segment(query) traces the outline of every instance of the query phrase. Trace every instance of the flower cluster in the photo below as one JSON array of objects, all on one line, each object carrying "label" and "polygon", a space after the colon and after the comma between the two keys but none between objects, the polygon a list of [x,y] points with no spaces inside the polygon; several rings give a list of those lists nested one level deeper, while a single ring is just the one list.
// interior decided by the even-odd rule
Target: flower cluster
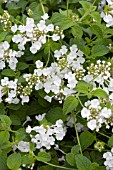
[{"label": "flower cluster", "polygon": [[93,80],[93,83],[97,83],[103,86],[105,82],[105,81],[109,79],[111,75],[110,73],[111,67],[110,68],[111,64],[112,63],[108,62],[99,60],[97,60],[96,64],[92,63],[91,64],[88,68],[87,66],[88,73],[84,78],[85,81],[89,82]]},{"label": "flower cluster", "polygon": [[104,162],[105,167],[106,165],[106,170],[112,170],[113,168],[113,149],[112,147],[111,152],[107,152],[103,154],[103,158],[107,160]]},{"label": "flower cluster", "polygon": [[15,71],[16,70],[16,66],[18,62],[17,58],[21,57],[24,53],[21,51],[16,51],[9,48],[10,46],[8,42],[6,41],[2,42],[0,44],[0,70],[4,69],[6,66],[6,62],[8,64],[9,68]]},{"label": "flower cluster", "polygon": [[113,1],[111,0],[106,0],[107,4],[106,6],[105,4],[105,9],[101,12],[101,16],[106,23],[106,27],[110,27],[113,26]]},{"label": "flower cluster", "polygon": [[18,104],[20,100],[17,98],[17,83],[18,79],[16,79],[13,81],[14,80],[9,80],[9,78],[8,77],[4,77],[4,79],[1,79],[0,92],[0,104],[3,100],[3,96],[7,97],[5,98],[5,102],[9,103],[9,104],[13,103],[14,104]]},{"label": "flower cluster", "polygon": [[[60,30],[58,26],[54,26],[53,24],[46,25],[46,21],[49,17],[48,14],[44,14],[41,18],[43,19],[41,20],[40,20],[38,24],[35,24],[34,20],[35,19],[26,17],[26,25],[16,25],[16,24],[11,27],[11,31],[15,34],[12,38],[12,41],[19,45],[18,46],[19,50],[25,50],[25,45],[27,42],[31,42],[31,46],[30,49],[31,53],[35,54],[42,46],[42,45],[46,43],[47,39],[47,38],[51,38],[53,41],[57,41],[61,38],[64,38],[64,35],[62,30]],[[16,31],[19,31],[19,34],[18,32]],[[16,33],[17,32],[17,35]]]},{"label": "flower cluster", "polygon": [[87,124],[87,125],[89,129],[99,131],[99,130],[102,126],[103,122],[104,124],[105,122],[106,128],[110,128],[109,123],[112,127],[113,123],[113,117],[112,110],[106,106],[103,105],[105,105],[105,101],[101,101],[98,99],[93,99],[93,100],[85,102],[85,106],[81,111],[81,115],[83,118],[87,118],[88,123]]},{"label": "flower cluster", "polygon": [[4,12],[1,16],[0,14],[0,22],[4,24],[3,29],[5,31],[9,30],[7,29],[10,28],[12,24],[10,20],[10,15],[7,10],[4,10]]},{"label": "flower cluster", "polygon": [[[50,102],[51,102],[52,98],[54,98],[62,102],[63,99],[68,96],[77,92],[73,89],[75,88],[78,81],[79,80],[81,80],[83,76],[85,71],[83,68],[84,59],[83,56],[82,58],[83,54],[80,50],[79,51],[76,45],[72,45],[70,48],[70,53],[68,50],[66,46],[61,46],[63,47],[59,50],[60,51],[56,50],[54,55],[56,59],[57,57],[58,62],[51,63],[51,66],[49,67],[43,67],[44,63],[38,60],[36,61],[36,65],[37,69],[35,69],[33,74],[25,74],[24,77],[28,83],[28,88],[33,88],[33,86],[35,86],[35,90],[38,90],[44,88],[44,90],[47,94],[44,98]],[[51,92],[53,92],[53,96],[49,96],[50,91]],[[66,81],[68,82],[66,86],[65,84],[65,80]]]},{"label": "flower cluster", "polygon": [[35,149],[39,149],[43,148],[50,149],[52,145],[55,145],[55,139],[58,140],[62,140],[64,137],[66,133],[66,129],[63,124],[63,121],[61,120],[57,120],[55,125],[48,126],[50,125],[44,126],[43,124],[39,126],[35,126],[32,128],[29,124],[28,127],[27,126],[26,131],[29,135],[30,133],[31,141],[31,142],[35,144],[35,146],[36,144]]}]

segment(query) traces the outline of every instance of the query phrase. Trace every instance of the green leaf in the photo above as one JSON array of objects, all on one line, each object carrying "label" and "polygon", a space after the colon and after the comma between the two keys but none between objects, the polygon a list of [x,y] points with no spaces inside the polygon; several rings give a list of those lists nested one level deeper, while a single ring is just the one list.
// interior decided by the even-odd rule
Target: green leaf
[{"label": "green leaf", "polygon": [[94,24],[90,27],[90,28],[93,33],[99,38],[102,38],[103,37],[103,33],[101,29],[98,25]]},{"label": "green leaf", "polygon": [[5,107],[3,103],[0,103],[0,114],[5,114]]},{"label": "green leaf", "polygon": [[58,107],[55,107],[51,109],[47,112],[46,117],[47,121],[52,122],[50,123],[55,124],[58,119],[62,119],[64,122],[66,119],[66,117],[63,113],[63,112],[62,108]]},{"label": "green leaf", "polygon": [[87,10],[91,8],[89,7],[91,7],[89,2],[85,1],[80,1],[79,3],[81,4],[83,8]]},{"label": "green leaf", "polygon": [[71,153],[75,154],[73,155],[79,154],[80,149],[79,145],[76,145],[71,148]]},{"label": "green leaf", "polygon": [[0,129],[3,130],[9,130],[10,128],[11,123],[12,123],[9,117],[5,115],[0,115]]},{"label": "green leaf", "polygon": [[43,162],[49,162],[51,159],[51,155],[49,153],[45,152],[39,152],[37,158],[38,161]]},{"label": "green leaf", "polygon": [[15,141],[19,141],[17,142],[24,140],[26,137],[26,132],[24,128],[21,128],[17,130],[15,134]]},{"label": "green leaf", "polygon": [[10,118],[12,122],[12,125],[21,125],[21,123],[20,119],[17,115],[13,114],[12,115],[11,113]]},{"label": "green leaf", "polygon": [[101,23],[101,18],[99,12],[95,12],[95,11],[91,13],[91,17],[98,23]]},{"label": "green leaf", "polygon": [[7,154],[3,152],[5,151],[0,151],[0,170],[7,170],[7,168],[6,161],[7,163],[6,159],[7,161]]},{"label": "green leaf", "polygon": [[86,94],[90,91],[92,90],[93,86],[91,84],[81,80],[81,81],[78,82],[76,88],[76,89],[79,93],[83,93]]},{"label": "green leaf", "polygon": [[66,16],[56,12],[54,13],[53,14],[53,15],[51,19],[53,23],[54,24],[58,26],[62,29],[64,30],[69,28],[73,26],[75,23],[73,22],[71,17]]},{"label": "green leaf", "polygon": [[9,140],[10,135],[8,131],[4,131],[0,132],[0,147],[1,147],[6,144]]},{"label": "green leaf", "polygon": [[24,70],[29,67],[29,65],[23,62],[18,62],[17,65],[17,69],[22,70]]},{"label": "green leaf", "polygon": [[69,96],[69,98],[68,96],[64,102],[63,108],[63,112],[64,114],[68,114],[68,113],[73,111],[77,106],[78,104],[78,100],[73,96]]},{"label": "green leaf", "polygon": [[70,153],[66,154],[66,161],[67,161],[69,165],[74,166],[76,165],[75,159],[75,155],[73,153]]},{"label": "green leaf", "polygon": [[109,138],[108,143],[109,148],[110,147],[113,147],[113,135]]},{"label": "green leaf", "polygon": [[17,104],[8,104],[8,106],[7,107],[12,110],[16,110],[20,109],[21,105],[21,103]]},{"label": "green leaf", "polygon": [[88,131],[85,131],[81,133],[80,136],[80,140],[81,146],[83,150],[87,148],[94,142],[95,138],[94,134],[93,134]]},{"label": "green leaf", "polygon": [[8,33],[6,32],[1,32],[0,35],[0,42],[4,41],[5,38]]},{"label": "green leaf", "polygon": [[108,53],[109,52],[109,48],[105,47],[107,46],[101,45],[94,45],[92,48],[91,52],[92,56],[98,57],[96,56],[102,56]]},{"label": "green leaf", "polygon": [[9,11],[10,10],[18,10],[20,8],[16,3],[12,2],[11,3],[7,3],[7,5],[6,5]]},{"label": "green leaf", "polygon": [[10,77],[11,75],[11,77],[15,76],[15,72],[13,70],[9,69],[4,69],[1,73],[2,75]]},{"label": "green leaf", "polygon": [[90,160],[86,157],[80,154],[76,155],[75,156],[76,163],[78,170],[91,170],[92,168],[91,167],[92,165]]},{"label": "green leaf", "polygon": [[22,156],[22,164],[29,165],[33,163],[34,162],[34,158],[33,155],[29,154],[26,154]]},{"label": "green leaf", "polygon": [[20,168],[21,162],[21,154],[19,153],[14,153],[10,155],[7,160],[7,164],[8,168],[14,170],[18,170],[19,166]]},{"label": "green leaf", "polygon": [[102,89],[95,89],[97,90],[93,90],[91,94],[97,97],[102,98],[107,98],[108,96],[108,94]]},{"label": "green leaf", "polygon": [[73,36],[78,38],[81,39],[83,34],[83,31],[81,27],[77,25],[77,26],[72,27],[72,34]]}]

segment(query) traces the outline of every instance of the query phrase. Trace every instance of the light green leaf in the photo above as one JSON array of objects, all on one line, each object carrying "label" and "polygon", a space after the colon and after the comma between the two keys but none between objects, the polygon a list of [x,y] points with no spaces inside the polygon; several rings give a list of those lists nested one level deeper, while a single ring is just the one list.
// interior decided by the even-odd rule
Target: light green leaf
[{"label": "light green leaf", "polygon": [[89,10],[90,8],[91,7],[89,2],[85,1],[81,1],[79,2],[85,10]]},{"label": "light green leaf", "polygon": [[18,170],[19,166],[20,168],[21,162],[21,154],[19,153],[14,153],[10,155],[7,160],[7,164],[8,168],[14,170]]},{"label": "light green leaf", "polygon": [[84,81],[79,81],[77,84],[76,89],[79,93],[83,93],[86,94],[90,91],[92,90],[93,86],[91,84]]},{"label": "light green leaf", "polygon": [[43,162],[49,162],[51,159],[51,155],[49,153],[45,152],[39,152],[37,158],[38,161]]},{"label": "light green leaf", "polygon": [[83,32],[82,28],[81,27],[77,25],[77,26],[72,27],[72,32],[73,36],[79,38],[79,39],[82,38]]},{"label": "light green leaf", "polygon": [[91,13],[91,17],[98,23],[101,23],[101,18],[99,12],[95,12],[95,11]]},{"label": "light green leaf", "polygon": [[4,41],[5,38],[8,33],[6,32],[1,32],[0,35],[0,42]]},{"label": "light green leaf", "polygon": [[1,147],[6,144],[9,140],[10,135],[8,131],[1,131],[0,134],[0,147]]},{"label": "light green leaf", "polygon": [[3,130],[9,130],[10,128],[11,123],[12,123],[9,117],[5,115],[0,115],[0,129]]},{"label": "light green leaf", "polygon": [[97,90],[93,90],[91,94],[97,97],[102,98],[107,98],[108,96],[108,94],[102,89],[95,89]]},{"label": "light green leaf", "polygon": [[68,114],[68,113],[73,111],[77,106],[78,104],[78,100],[73,96],[69,96],[69,98],[68,96],[64,102],[63,108],[63,112],[64,114]]},{"label": "light green leaf", "polygon": [[51,19],[54,24],[58,26],[62,29],[64,30],[69,28],[73,26],[75,23],[73,22],[71,17],[66,16],[59,13],[55,12],[52,17]]}]

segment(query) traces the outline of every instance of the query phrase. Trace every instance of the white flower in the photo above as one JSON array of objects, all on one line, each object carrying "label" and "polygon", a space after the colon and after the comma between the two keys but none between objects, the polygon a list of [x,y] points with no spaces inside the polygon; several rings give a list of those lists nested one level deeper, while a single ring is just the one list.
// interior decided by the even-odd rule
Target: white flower
[{"label": "white flower", "polygon": [[37,25],[37,26],[40,31],[44,31],[46,28],[45,21],[44,20],[40,20],[40,21]]},{"label": "white flower", "polygon": [[89,107],[94,108],[99,108],[100,102],[98,99],[95,99],[91,100],[91,106]]},{"label": "white flower", "polygon": [[11,31],[15,33],[17,30],[17,25],[16,24],[11,27]]},{"label": "white flower", "polygon": [[106,118],[110,118],[112,114],[111,109],[109,109],[106,107],[104,107],[101,111],[101,116],[105,117]]},{"label": "white flower", "polygon": [[5,69],[5,62],[4,61],[0,61],[0,69],[1,71],[4,67]]},{"label": "white flower", "polygon": [[51,97],[47,95],[43,98],[49,102],[53,101],[52,100],[52,97]]},{"label": "white flower", "polygon": [[88,118],[90,115],[90,110],[88,110],[88,109],[84,107],[81,112],[81,116],[84,118]]},{"label": "white flower", "polygon": [[2,45],[4,49],[4,50],[8,50],[10,46],[8,42],[6,41],[4,41]]},{"label": "white flower", "polygon": [[22,152],[29,152],[30,150],[30,143],[28,142],[20,141],[17,146],[18,149]]},{"label": "white flower", "polygon": [[53,34],[52,37],[53,42],[54,41],[58,41],[60,38],[61,37],[57,34]]},{"label": "white flower", "polygon": [[31,126],[28,125],[27,129],[26,127],[26,133],[31,133],[32,129]]},{"label": "white flower", "polygon": [[39,68],[43,67],[43,62],[42,62],[39,60],[38,59],[35,63],[37,68]]},{"label": "white flower", "polygon": [[40,115],[34,117],[39,121],[42,121],[46,114],[46,113],[41,114],[43,115],[38,114]]},{"label": "white flower", "polygon": [[49,17],[47,13],[46,13],[42,16],[40,17],[44,20],[47,20]]},{"label": "white flower", "polygon": [[96,124],[96,120],[93,119],[91,120],[87,123],[88,128],[92,130],[96,129],[97,125]]},{"label": "white flower", "polygon": [[54,30],[54,25],[53,24],[49,24],[46,28],[47,32],[49,31],[53,32]]},{"label": "white flower", "polygon": [[22,106],[24,103],[28,103],[29,101],[29,96],[20,95],[20,96],[22,100]]},{"label": "white flower", "polygon": [[26,31],[26,27],[22,25],[21,24],[18,28],[18,30],[22,33],[24,33]]}]

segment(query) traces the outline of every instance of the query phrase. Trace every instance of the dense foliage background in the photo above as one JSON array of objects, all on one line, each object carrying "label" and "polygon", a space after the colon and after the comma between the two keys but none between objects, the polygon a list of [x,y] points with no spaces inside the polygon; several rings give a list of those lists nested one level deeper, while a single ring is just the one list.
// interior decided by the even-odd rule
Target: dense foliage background
[{"label": "dense foliage background", "polygon": [[102,170],[113,170],[113,137],[112,133],[113,119],[113,29],[113,0],[91,0],[87,1],[83,0],[0,0],[0,170],[25,170],[29,169],[36,170]]}]

